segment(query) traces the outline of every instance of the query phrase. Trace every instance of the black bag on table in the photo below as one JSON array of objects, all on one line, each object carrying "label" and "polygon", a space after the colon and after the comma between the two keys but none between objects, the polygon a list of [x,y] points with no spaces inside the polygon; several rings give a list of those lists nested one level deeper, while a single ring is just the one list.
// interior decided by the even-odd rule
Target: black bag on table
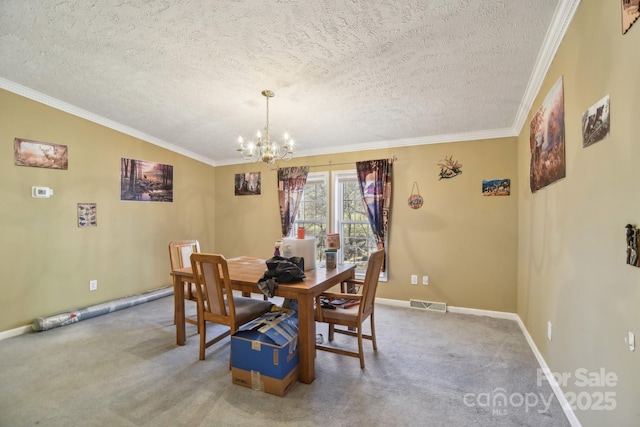
[{"label": "black bag on table", "polygon": [[306,276],[304,272],[304,259],[301,257],[295,257],[287,258],[279,256],[275,256],[266,261],[267,269],[264,275],[258,282],[259,289],[269,298],[273,297],[279,283],[293,283],[302,281]]}]

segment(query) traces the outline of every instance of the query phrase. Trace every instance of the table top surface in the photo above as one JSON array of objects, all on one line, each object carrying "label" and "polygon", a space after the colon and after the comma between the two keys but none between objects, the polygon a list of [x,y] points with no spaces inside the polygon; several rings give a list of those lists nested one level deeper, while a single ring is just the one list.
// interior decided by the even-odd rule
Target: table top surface
[{"label": "table top surface", "polygon": [[[230,278],[234,285],[250,285],[257,286],[257,282],[262,278],[266,270],[266,260],[260,258],[245,256],[227,259]],[[305,271],[306,278],[303,281],[295,283],[282,283],[278,285],[296,289],[300,292],[311,289],[316,286],[339,275],[350,275],[355,268],[355,264],[338,264],[335,269],[329,270],[325,268],[318,268]],[[186,278],[193,277],[191,266],[185,268],[173,271],[172,274]]]}]

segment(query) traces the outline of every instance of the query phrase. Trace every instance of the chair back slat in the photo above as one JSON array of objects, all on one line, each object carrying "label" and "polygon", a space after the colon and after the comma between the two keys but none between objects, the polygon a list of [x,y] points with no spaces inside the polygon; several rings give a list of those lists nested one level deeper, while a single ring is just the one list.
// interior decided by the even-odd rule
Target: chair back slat
[{"label": "chair back slat", "polygon": [[226,295],[232,295],[231,285],[229,279],[227,260],[222,255],[195,253],[191,255],[192,270],[197,273],[197,282],[201,284],[200,288],[204,294],[202,297],[205,311],[218,316],[227,317],[231,317],[234,312],[233,302],[233,298],[227,298]]},{"label": "chair back slat", "polygon": [[169,243],[169,249],[171,265],[172,270],[184,268],[190,265],[190,258],[191,254],[200,252],[200,248],[198,240],[182,240],[180,241],[174,241]]},{"label": "chair back slat", "polygon": [[384,259],[384,249],[380,249],[370,254],[363,284],[362,291],[363,294],[361,303],[359,308],[361,315],[365,316],[371,313],[375,299],[379,277]]},{"label": "chair back slat", "polygon": [[[195,252],[193,246],[183,246],[179,248],[178,255],[180,265],[183,266],[190,263],[190,258],[191,254]],[[187,260],[187,262],[184,261]]]}]

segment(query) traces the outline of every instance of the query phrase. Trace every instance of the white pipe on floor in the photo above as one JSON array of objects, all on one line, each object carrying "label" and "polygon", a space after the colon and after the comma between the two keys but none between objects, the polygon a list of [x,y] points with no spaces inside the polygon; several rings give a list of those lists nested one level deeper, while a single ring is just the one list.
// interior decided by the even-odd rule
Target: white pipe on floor
[{"label": "white pipe on floor", "polygon": [[58,327],[68,325],[76,322],[94,317],[155,300],[173,294],[173,287],[171,286],[137,295],[123,298],[96,305],[78,309],[71,312],[62,313],[46,317],[41,317],[34,320],[32,324],[33,331],[44,331]]}]

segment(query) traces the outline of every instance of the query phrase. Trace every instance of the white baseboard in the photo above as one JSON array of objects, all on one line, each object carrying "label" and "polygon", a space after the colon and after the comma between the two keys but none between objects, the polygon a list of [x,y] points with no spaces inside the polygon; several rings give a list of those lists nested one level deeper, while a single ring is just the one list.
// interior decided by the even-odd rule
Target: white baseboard
[{"label": "white baseboard", "polygon": [[375,297],[375,302],[380,304],[393,306],[402,307],[406,308],[410,306],[408,301],[397,300],[393,299],[379,298]]},{"label": "white baseboard", "polygon": [[483,316],[502,319],[512,320],[516,321],[518,319],[518,315],[516,313],[496,311],[479,309],[466,308],[464,307],[448,306],[447,309],[450,312],[455,313],[475,315]]},{"label": "white baseboard", "polygon": [[[514,320],[514,321],[518,319],[517,313],[504,312],[487,310],[467,308],[463,307],[447,306],[447,312],[466,314],[486,316],[503,319]],[[393,306],[408,308],[410,308],[410,304],[409,301],[391,299],[381,298],[376,298],[376,303]]]},{"label": "white baseboard", "polygon": [[9,338],[27,333],[33,332],[33,329],[31,325],[27,325],[9,330],[3,331],[0,332],[0,342],[1,340]]},{"label": "white baseboard", "polygon": [[542,355],[537,348],[533,340],[521,319],[518,315],[516,321],[517,321],[523,334],[536,358],[561,406],[570,423],[574,427],[581,427],[581,424],[573,411],[564,394],[560,386],[553,375]]}]

